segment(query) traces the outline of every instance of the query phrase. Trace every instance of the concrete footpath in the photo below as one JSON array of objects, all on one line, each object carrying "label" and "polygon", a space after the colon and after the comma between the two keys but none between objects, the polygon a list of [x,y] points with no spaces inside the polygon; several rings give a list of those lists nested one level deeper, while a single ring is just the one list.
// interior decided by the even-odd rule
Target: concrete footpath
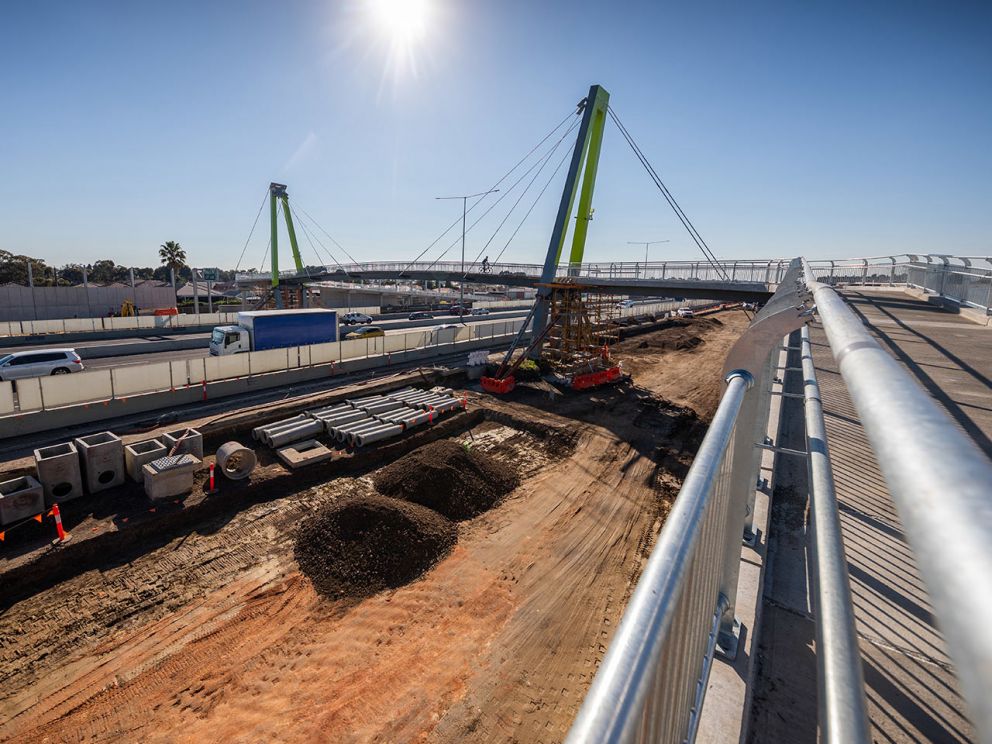
[{"label": "concrete footpath", "polygon": [[[929,597],[876,460],[835,363],[821,326],[811,329],[817,375],[821,387],[863,664],[872,739],[881,742],[966,742],[975,740]],[[758,672],[749,732],[750,742],[816,742],[817,682],[813,616],[811,611],[805,462],[802,458],[779,456],[780,479],[773,495],[768,567],[764,597],[764,619],[758,651]],[[845,299],[883,347],[892,354],[984,452],[992,457],[992,330],[897,290],[844,290]],[[777,444],[804,448],[800,401],[790,401]],[[786,391],[802,393],[801,373],[786,372]],[[799,367],[799,354],[790,351],[788,367]]]}]

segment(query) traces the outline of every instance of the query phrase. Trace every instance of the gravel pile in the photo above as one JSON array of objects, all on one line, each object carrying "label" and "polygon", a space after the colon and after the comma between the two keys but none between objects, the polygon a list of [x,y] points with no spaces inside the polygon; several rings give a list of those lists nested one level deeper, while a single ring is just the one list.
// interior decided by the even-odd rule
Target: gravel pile
[{"label": "gravel pile", "polygon": [[417,449],[379,471],[373,479],[376,488],[383,494],[425,506],[455,521],[469,519],[493,507],[506,495],[519,485],[519,479],[513,467],[486,454],[449,440],[440,440]]},{"label": "gravel pile", "polygon": [[374,495],[362,495],[342,500],[326,507],[301,525],[296,534],[295,556],[301,570],[311,581],[319,593],[334,598],[368,596],[382,590],[401,586],[419,577],[447,554],[457,540],[457,530],[454,524],[436,512],[412,503]]}]

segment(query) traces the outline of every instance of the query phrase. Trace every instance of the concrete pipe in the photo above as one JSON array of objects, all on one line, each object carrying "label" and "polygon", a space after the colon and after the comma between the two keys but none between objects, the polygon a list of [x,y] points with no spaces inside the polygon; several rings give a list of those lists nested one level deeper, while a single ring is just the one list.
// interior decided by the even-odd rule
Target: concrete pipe
[{"label": "concrete pipe", "polygon": [[402,433],[403,427],[396,425],[384,427],[370,432],[361,433],[355,436],[355,445],[359,447],[364,446],[373,442],[396,436]]},{"label": "concrete pipe", "polygon": [[269,435],[269,443],[271,447],[276,448],[281,447],[292,442],[310,438],[323,433],[324,429],[323,423],[312,419],[310,422],[302,424],[294,428],[278,432],[279,433]]},{"label": "concrete pipe", "polygon": [[255,431],[259,432],[258,438],[265,441],[265,435],[270,435],[279,431],[295,427],[312,419],[302,414],[292,418],[257,427]]},{"label": "concrete pipe", "polygon": [[319,419],[326,425],[333,426],[339,424],[343,424],[366,418],[367,414],[363,411],[349,408],[349,412],[334,414],[333,416],[323,417]]},{"label": "concrete pipe", "polygon": [[407,419],[403,423],[405,429],[410,429],[422,425],[431,421],[433,417],[431,412],[421,412]]},{"label": "concrete pipe", "polygon": [[364,437],[374,432],[384,429],[398,428],[402,432],[402,426],[398,424],[383,424],[382,422],[378,422],[378,426],[349,432],[346,436],[346,441],[349,446],[358,446],[358,437]]},{"label": "concrete pipe", "polygon": [[344,430],[339,430],[336,437],[341,442],[351,442],[354,435],[358,433],[361,433],[385,426],[390,424],[385,424],[380,421],[374,420],[364,425]]},{"label": "concrete pipe", "polygon": [[255,453],[252,449],[243,446],[235,440],[224,444],[217,450],[216,457],[217,464],[222,474],[230,480],[242,480],[248,477],[256,466],[257,460]]},{"label": "concrete pipe", "polygon": [[385,396],[379,395],[378,395],[355,399],[350,399],[345,402],[353,408],[360,408],[361,406],[371,404],[384,399]]},{"label": "concrete pipe", "polygon": [[362,406],[360,409],[370,414],[375,414],[405,407],[403,403],[399,401],[385,401],[366,406]]},{"label": "concrete pipe", "polygon": [[346,440],[347,433],[355,429],[367,428],[370,424],[379,425],[382,423],[371,419],[364,419],[360,421],[334,427],[329,431],[334,436],[336,440],[343,442]]},{"label": "concrete pipe", "polygon": [[346,404],[341,404],[317,409],[307,412],[307,415],[313,418],[321,418],[345,411],[352,410],[351,407]]},{"label": "concrete pipe", "polygon": [[433,410],[440,413],[452,411],[462,407],[461,401],[452,399],[450,401],[439,403],[433,406]]}]

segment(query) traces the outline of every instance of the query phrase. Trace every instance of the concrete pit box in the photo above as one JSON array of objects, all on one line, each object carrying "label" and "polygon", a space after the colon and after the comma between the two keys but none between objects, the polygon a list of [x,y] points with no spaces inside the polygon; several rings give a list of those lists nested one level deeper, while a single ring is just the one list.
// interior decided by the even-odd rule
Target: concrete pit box
[{"label": "concrete pit box", "polygon": [[159,501],[190,493],[193,488],[195,471],[201,467],[201,460],[189,454],[161,457],[142,466],[144,490],[149,499]]},{"label": "concrete pit box", "polygon": [[17,478],[0,483],[0,525],[8,525],[34,516],[45,511],[45,499],[43,487],[39,481],[30,476],[22,476]]},{"label": "concrete pit box", "polygon": [[[203,438],[201,433],[192,428],[185,428],[165,433],[162,437],[162,442],[166,449],[166,455],[173,454],[190,454],[202,462],[203,458]],[[173,453],[178,442],[179,447]]]},{"label": "concrete pit box", "polygon": [[123,484],[125,480],[125,472],[124,450],[122,440],[111,432],[103,432],[74,439],[82,464],[87,488],[90,493],[97,493]]},{"label": "concrete pit box", "polygon": [[71,442],[35,449],[34,454],[38,477],[43,489],[45,500],[47,506],[80,497],[84,494],[82,483],[81,469],[78,451]]},{"label": "concrete pit box", "polygon": [[166,447],[157,439],[150,439],[131,444],[124,447],[125,465],[127,474],[133,481],[141,483],[143,479],[142,467],[147,463],[169,455]]}]

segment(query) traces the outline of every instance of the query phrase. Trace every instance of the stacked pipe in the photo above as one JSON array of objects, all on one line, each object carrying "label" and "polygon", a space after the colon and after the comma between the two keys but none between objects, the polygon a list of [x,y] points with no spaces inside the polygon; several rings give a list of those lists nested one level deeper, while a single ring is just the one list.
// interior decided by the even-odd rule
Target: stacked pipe
[{"label": "stacked pipe", "polygon": [[290,443],[310,438],[319,434],[325,429],[322,422],[305,415],[300,415],[295,417],[262,427],[258,427],[252,431],[253,437],[274,448],[278,448]]}]

